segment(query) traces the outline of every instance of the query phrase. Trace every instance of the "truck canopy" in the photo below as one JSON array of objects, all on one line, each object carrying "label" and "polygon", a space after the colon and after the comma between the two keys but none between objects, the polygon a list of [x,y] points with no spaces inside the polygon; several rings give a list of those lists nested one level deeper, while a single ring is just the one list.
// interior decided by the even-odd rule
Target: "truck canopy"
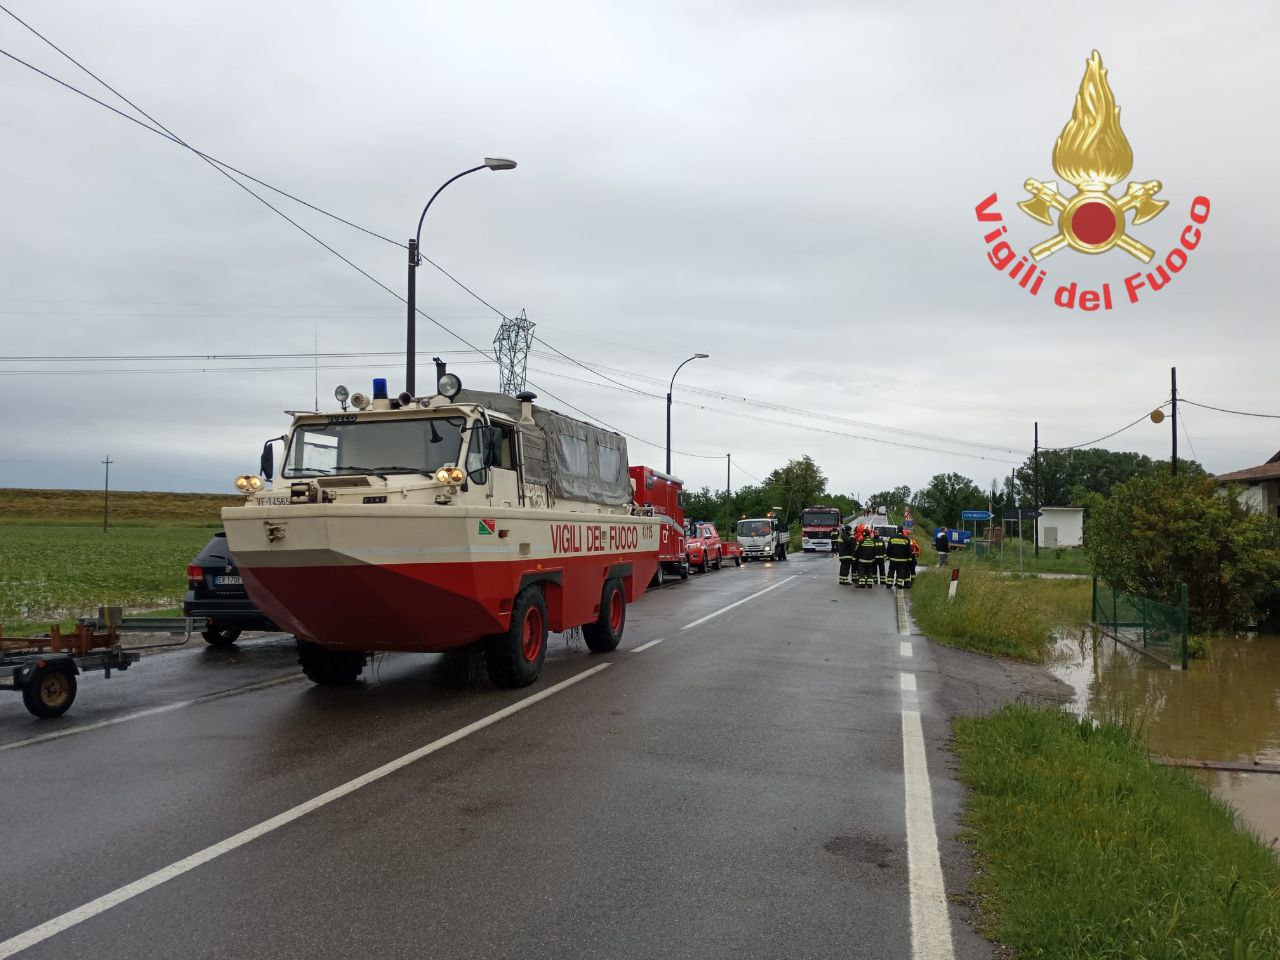
[{"label": "truck canopy", "polygon": [[[614,506],[631,504],[632,496],[626,438],[588,423],[533,404],[532,413],[535,427],[520,426],[525,457],[524,475],[527,482],[548,486],[555,497]],[[481,404],[518,422],[521,415],[521,401],[499,393],[464,389],[453,402]]]}]

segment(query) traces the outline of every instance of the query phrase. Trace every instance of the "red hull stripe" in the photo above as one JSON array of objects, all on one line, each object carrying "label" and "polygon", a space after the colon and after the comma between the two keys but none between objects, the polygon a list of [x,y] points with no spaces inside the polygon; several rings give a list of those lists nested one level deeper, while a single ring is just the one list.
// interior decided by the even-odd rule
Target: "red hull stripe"
[{"label": "red hull stripe", "polygon": [[507,630],[513,600],[523,581],[539,580],[547,602],[549,628],[556,632],[593,621],[598,614],[606,573],[614,564],[630,564],[632,574],[623,581],[628,603],[640,596],[657,569],[657,552],[625,553],[527,560],[373,565],[239,567],[249,594],[262,611],[286,631],[331,648],[362,650],[443,651],[463,646],[480,637]]}]

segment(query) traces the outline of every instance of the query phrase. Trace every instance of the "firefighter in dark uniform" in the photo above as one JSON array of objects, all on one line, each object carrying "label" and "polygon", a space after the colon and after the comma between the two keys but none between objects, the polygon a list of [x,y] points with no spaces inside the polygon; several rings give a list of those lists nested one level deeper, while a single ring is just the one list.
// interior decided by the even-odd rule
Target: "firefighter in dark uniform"
[{"label": "firefighter in dark uniform", "polygon": [[873,542],[875,546],[874,573],[873,586],[883,584],[887,589],[889,586],[886,565],[887,547],[886,540],[877,529],[874,533]]},{"label": "firefighter in dark uniform", "polygon": [[887,547],[887,556],[890,563],[890,580],[892,586],[906,589],[910,587],[911,581],[911,573],[910,566],[912,557],[909,538],[899,529],[889,540]]},{"label": "firefighter in dark uniform", "polygon": [[874,533],[870,528],[866,528],[863,536],[858,545],[856,554],[858,566],[858,587],[870,589],[873,584],[876,549]]},{"label": "firefighter in dark uniform", "polygon": [[839,557],[839,574],[838,583],[845,585],[852,584],[856,545],[849,525],[844,525],[838,532],[835,547]]}]

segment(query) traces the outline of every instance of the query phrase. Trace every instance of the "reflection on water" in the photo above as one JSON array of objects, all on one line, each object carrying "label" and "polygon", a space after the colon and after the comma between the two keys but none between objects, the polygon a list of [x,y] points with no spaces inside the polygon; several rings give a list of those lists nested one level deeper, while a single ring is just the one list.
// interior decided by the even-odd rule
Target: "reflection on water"
[{"label": "reflection on water", "polygon": [[[1155,661],[1104,637],[1095,642],[1090,631],[1059,639],[1050,664],[1053,673],[1077,690],[1073,710],[1097,719],[1122,720],[1140,726],[1153,753],[1187,759],[1280,763],[1280,637],[1262,635],[1219,642],[1208,661],[1193,661],[1186,673]],[[1269,842],[1280,841],[1280,775],[1205,771],[1198,773],[1218,794],[1233,803],[1245,821]]]}]

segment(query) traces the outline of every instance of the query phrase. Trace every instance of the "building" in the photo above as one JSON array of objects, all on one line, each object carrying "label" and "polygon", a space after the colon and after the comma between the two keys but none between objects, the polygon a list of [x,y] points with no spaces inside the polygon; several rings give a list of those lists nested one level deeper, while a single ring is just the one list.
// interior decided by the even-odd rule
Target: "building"
[{"label": "building", "polygon": [[1083,528],[1084,508],[1080,506],[1041,506],[1040,510],[1041,514],[1038,525],[1038,543],[1041,548],[1078,547],[1083,544]]},{"label": "building", "polygon": [[1246,469],[1219,475],[1215,479],[1224,490],[1229,485],[1238,485],[1241,489],[1241,502],[1254,511],[1280,518],[1280,452],[1278,452],[1264,464]]}]

